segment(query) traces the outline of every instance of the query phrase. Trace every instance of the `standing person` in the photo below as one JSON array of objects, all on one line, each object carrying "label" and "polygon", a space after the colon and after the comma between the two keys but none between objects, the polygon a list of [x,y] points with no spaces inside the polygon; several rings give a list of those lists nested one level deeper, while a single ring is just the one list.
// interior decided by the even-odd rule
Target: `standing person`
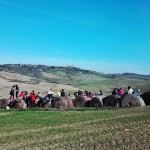
[{"label": "standing person", "polygon": [[15,87],[14,85],[13,85],[10,91],[10,99],[13,98],[14,99]]},{"label": "standing person", "polygon": [[25,92],[24,99],[27,105],[27,108],[31,108],[32,107],[32,103],[31,99],[32,93],[30,93],[30,96],[26,90]]},{"label": "standing person", "polygon": [[30,96],[31,96],[31,106],[34,107],[35,106],[35,102],[36,96],[34,92],[33,90]]},{"label": "standing person", "polygon": [[16,99],[18,99],[19,90],[19,86],[16,84],[15,90],[16,94]]}]

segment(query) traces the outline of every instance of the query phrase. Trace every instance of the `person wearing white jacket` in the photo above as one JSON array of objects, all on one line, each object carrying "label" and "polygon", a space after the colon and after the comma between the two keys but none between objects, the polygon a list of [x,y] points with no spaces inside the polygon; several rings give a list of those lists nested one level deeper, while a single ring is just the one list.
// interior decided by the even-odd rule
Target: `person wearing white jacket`
[{"label": "person wearing white jacket", "polygon": [[48,95],[47,96],[49,99],[50,100],[54,94],[53,89],[51,89],[48,91]]},{"label": "person wearing white jacket", "polygon": [[132,90],[131,86],[128,86],[128,94],[133,94],[133,88]]}]

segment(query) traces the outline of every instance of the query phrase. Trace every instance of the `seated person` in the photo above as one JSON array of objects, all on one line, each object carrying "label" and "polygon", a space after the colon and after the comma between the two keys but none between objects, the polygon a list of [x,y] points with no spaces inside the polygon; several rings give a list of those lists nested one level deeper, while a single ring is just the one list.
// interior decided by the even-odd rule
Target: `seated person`
[{"label": "seated person", "polygon": [[129,87],[128,85],[128,89],[127,93],[129,94],[133,94],[133,90],[130,85]]},{"label": "seated person", "polygon": [[62,89],[61,92],[61,96],[64,97],[66,96],[64,89]]}]

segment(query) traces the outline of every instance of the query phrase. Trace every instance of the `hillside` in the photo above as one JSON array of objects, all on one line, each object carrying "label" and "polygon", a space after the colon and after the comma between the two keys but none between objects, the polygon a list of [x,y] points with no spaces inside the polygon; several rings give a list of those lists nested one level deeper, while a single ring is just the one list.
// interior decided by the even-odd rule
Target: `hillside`
[{"label": "hillside", "polygon": [[124,73],[122,74],[107,74],[106,76],[113,78],[124,78],[133,79],[137,79],[150,80],[150,75],[143,75],[132,73]]},{"label": "hillside", "polygon": [[122,87],[126,89],[128,85],[132,86],[135,90],[139,88],[144,92],[146,91],[150,91],[150,76],[148,75],[141,75],[129,73],[119,74],[107,74],[99,73],[94,71],[86,70],[79,68],[71,66],[53,66],[37,65],[33,65],[11,64],[6,64],[4,65],[0,65],[0,82],[1,80],[0,89],[0,95],[8,96],[9,91],[12,85],[17,84],[19,85],[20,89],[21,90],[25,90],[29,91],[34,90],[37,92],[39,91],[43,93],[44,95],[49,90],[47,89],[53,88],[55,92],[59,91],[60,89],[64,88],[67,92],[72,94],[75,90],[81,89],[82,90],[86,90],[84,89],[94,92],[99,92],[100,89],[102,89],[104,93],[111,93],[114,87]]}]

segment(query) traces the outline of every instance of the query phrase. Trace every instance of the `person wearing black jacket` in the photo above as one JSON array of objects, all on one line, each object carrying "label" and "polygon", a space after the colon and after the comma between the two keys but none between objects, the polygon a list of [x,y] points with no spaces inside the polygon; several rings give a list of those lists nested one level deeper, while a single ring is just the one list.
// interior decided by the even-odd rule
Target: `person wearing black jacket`
[{"label": "person wearing black jacket", "polygon": [[66,95],[64,89],[62,89],[61,92],[61,96],[64,97]]},{"label": "person wearing black jacket", "polygon": [[16,95],[16,100],[18,97],[19,91],[19,87],[16,83],[15,90],[16,94],[15,92]]},{"label": "person wearing black jacket", "polygon": [[10,99],[13,98],[14,99],[15,90],[15,86],[13,85],[10,91]]}]

